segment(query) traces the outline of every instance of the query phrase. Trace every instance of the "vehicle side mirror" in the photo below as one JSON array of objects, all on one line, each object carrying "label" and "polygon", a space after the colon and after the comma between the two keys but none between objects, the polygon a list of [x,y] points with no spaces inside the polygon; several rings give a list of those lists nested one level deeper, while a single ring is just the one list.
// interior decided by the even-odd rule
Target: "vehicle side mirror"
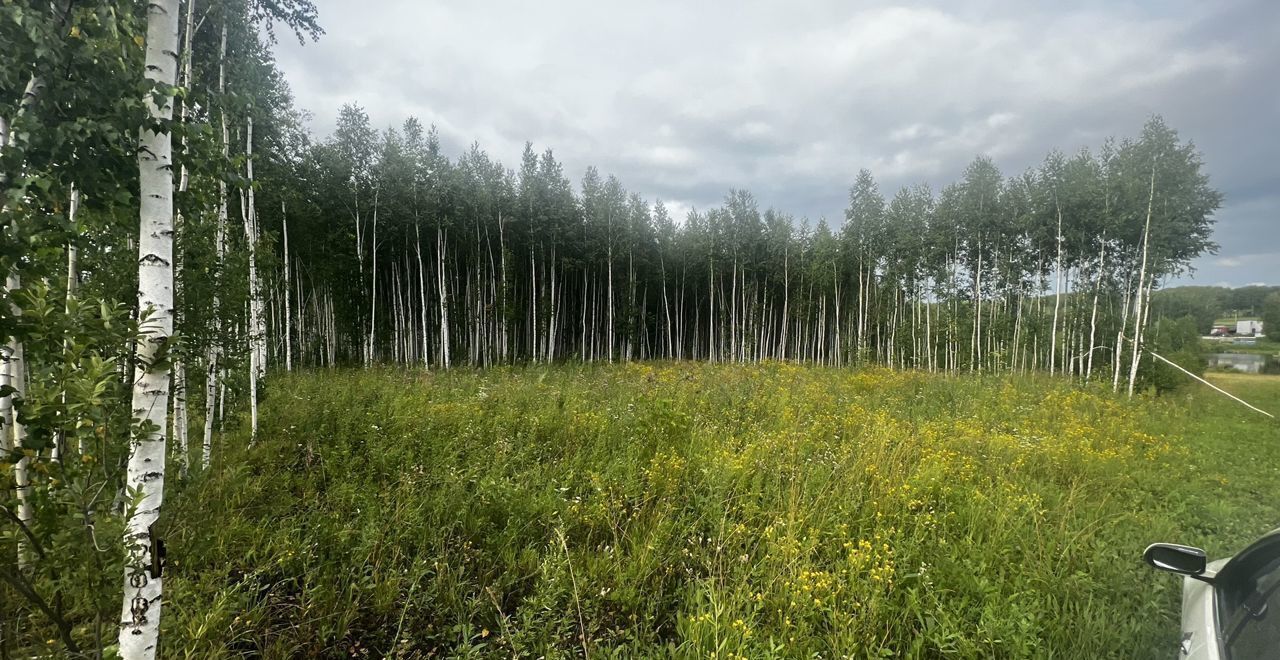
[{"label": "vehicle side mirror", "polygon": [[1191,576],[1199,576],[1206,570],[1207,562],[1207,555],[1202,549],[1182,545],[1162,543],[1156,543],[1149,546],[1144,553],[1144,560],[1153,567],[1160,570]]}]

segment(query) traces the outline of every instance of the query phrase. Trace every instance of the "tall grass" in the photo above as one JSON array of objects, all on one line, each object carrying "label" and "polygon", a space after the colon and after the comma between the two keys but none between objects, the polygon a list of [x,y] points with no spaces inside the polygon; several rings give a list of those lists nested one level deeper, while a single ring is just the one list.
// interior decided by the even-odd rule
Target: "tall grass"
[{"label": "tall grass", "polygon": [[1167,404],[1129,401],[1044,378],[947,378],[915,373],[766,366],[656,365],[448,372],[318,372],[277,379],[265,408],[260,443],[244,451],[244,438],[228,437],[216,468],[176,495],[165,516],[172,566],[163,642],[174,657],[573,657],[887,657],[1033,658],[1165,657],[1176,647],[1177,581],[1153,575],[1139,560],[1146,543],[1178,537],[1185,498],[1170,495],[1191,470],[1186,446],[1156,431],[1176,427],[1182,414]]}]

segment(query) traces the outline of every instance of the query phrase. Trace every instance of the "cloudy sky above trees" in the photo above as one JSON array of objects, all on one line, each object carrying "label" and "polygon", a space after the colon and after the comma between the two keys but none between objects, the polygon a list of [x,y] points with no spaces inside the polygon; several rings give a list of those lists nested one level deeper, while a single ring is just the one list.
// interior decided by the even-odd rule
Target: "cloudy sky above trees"
[{"label": "cloudy sky above trees", "polygon": [[1280,2],[1270,0],[1047,2],[985,0],[899,4],[829,0],[790,3],[757,1],[673,2],[390,0],[317,0],[326,36],[304,47],[284,38],[276,54],[301,107],[312,112],[311,129],[320,136],[331,132],[338,108],[347,101],[364,105],[376,126],[397,125],[410,115],[437,126],[447,152],[454,156],[473,141],[513,168],[527,139],[539,150],[551,147],[574,180],[592,163],[651,200],[662,198],[675,213],[717,205],[732,186],[752,190],[762,206],[839,224],[855,172],[868,167],[888,197],[901,185],[925,181],[937,189],[954,179],[977,153],[990,155],[1007,176],[1038,165],[1049,150],[1096,149],[1107,136],[1137,136],[1146,117],[1157,112],[1201,149],[1214,185],[1226,195],[1215,236],[1221,252],[1198,259],[1194,284],[1280,284]]}]

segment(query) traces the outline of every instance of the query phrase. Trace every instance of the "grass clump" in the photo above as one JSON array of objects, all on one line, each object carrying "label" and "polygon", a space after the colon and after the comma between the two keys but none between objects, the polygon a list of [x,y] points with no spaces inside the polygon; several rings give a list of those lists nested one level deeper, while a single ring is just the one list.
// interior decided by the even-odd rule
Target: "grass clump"
[{"label": "grass clump", "polygon": [[[277,379],[264,412],[260,443],[240,452],[229,438],[221,464],[175,497],[165,516],[174,567],[164,622],[165,645],[177,656],[358,657],[1162,657],[1176,642],[1177,583],[1141,565],[1140,552],[1151,540],[1197,540],[1185,522],[1199,493],[1222,478],[1169,430],[1187,423],[1175,402],[1133,402],[1045,378],[948,378],[919,373],[768,366],[643,365],[424,373],[393,371],[311,373]],[[1243,520],[1242,502],[1230,511],[1232,542],[1266,528]]]}]

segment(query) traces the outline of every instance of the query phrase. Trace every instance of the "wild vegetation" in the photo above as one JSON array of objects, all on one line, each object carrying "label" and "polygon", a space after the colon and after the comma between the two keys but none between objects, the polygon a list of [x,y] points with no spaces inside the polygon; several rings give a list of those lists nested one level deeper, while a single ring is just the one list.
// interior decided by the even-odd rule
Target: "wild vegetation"
[{"label": "wild vegetation", "polygon": [[[1133,137],[1062,155],[1008,178],[981,155],[949,186],[910,186],[885,199],[870,172],[851,173],[850,201],[838,227],[761,207],[748,191],[730,190],[723,205],[676,217],[590,167],[575,187],[551,151],[528,148],[514,171],[475,147],[451,158],[417,119],[379,132],[359,106],[344,107],[333,136],[312,139],[270,54],[278,30],[301,41],[321,34],[309,0],[156,0],[152,2],[5,0],[0,7],[0,252],[0,430],[0,652],[154,658],[163,626],[175,653],[465,652],[646,650],[789,654],[807,650],[1032,654],[1073,641],[1050,615],[1091,627],[1105,615],[1052,593],[1074,593],[1154,612],[1131,593],[1089,583],[1088,551],[1128,558],[1138,525],[1105,517],[1103,493],[1152,494],[1138,465],[1164,466],[1180,449],[1145,426],[1170,414],[1160,402],[1119,403],[1109,393],[1167,389],[1182,376],[1147,356],[1154,350],[1195,371],[1201,368],[1194,318],[1152,311],[1158,287],[1212,246],[1213,213],[1221,203],[1193,146],[1155,116]],[[1137,627],[1098,634],[1128,650],[1157,633]],[[965,551],[1004,551],[984,558],[964,576]],[[1078,413],[1076,422],[1052,414],[1044,400]],[[667,359],[660,367],[597,365]],[[808,586],[818,604],[785,595]],[[332,575],[330,592],[304,580]],[[433,370],[407,376],[388,364]],[[1036,569],[1018,578],[1015,559]]]},{"label": "wild vegetation", "polygon": [[[758,366],[682,364],[433,372],[375,369],[279,378],[263,413],[260,445],[246,451],[243,425],[209,475],[178,495],[165,530],[175,568],[164,640],[174,656],[568,657],[1000,657],[1157,658],[1176,649],[1179,582],[1141,564],[1143,546],[1157,540],[1205,544],[1217,557],[1237,550],[1280,517],[1280,505],[1265,496],[1280,473],[1270,442],[1275,424],[1205,389],[1161,400],[1134,402],[1041,376],[944,378],[918,372],[860,371],[772,363]],[[1280,381],[1230,376],[1223,386],[1280,409]]]}]

